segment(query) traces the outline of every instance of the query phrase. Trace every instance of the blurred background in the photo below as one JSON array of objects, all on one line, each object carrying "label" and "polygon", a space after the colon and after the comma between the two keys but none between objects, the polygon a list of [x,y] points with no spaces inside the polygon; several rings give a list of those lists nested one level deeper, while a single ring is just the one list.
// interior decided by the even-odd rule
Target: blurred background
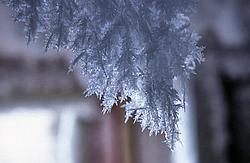
[{"label": "blurred background", "polygon": [[197,74],[193,76],[189,83],[188,99],[189,103],[186,109],[180,112],[180,118],[181,142],[177,144],[176,150],[171,153],[165,145],[161,136],[153,136],[149,137],[147,131],[141,132],[141,127],[131,121],[124,125],[123,109],[113,107],[112,114],[102,115],[96,97],[84,98],[82,94],[85,88],[84,81],[78,72],[67,74],[69,63],[72,55],[67,51],[51,51],[45,54],[38,43],[27,46],[25,39],[22,32],[22,27],[11,20],[9,10],[0,3],[0,163],[129,163],[250,163],[250,0],[201,0],[197,12],[192,18],[192,26],[202,37],[200,44],[206,47],[205,52],[206,62],[198,67]]}]

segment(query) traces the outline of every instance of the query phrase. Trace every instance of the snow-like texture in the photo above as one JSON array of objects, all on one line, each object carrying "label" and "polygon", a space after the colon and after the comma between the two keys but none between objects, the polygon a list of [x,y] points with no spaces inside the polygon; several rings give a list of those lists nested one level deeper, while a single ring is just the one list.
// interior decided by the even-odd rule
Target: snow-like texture
[{"label": "snow-like texture", "polygon": [[5,3],[14,11],[13,15],[16,21],[25,23],[25,31],[28,41],[34,40],[39,36],[45,37],[45,51],[50,48],[67,48],[73,50],[76,55],[69,69],[72,70],[76,67],[81,68],[82,74],[88,78],[88,87],[86,91],[86,95],[95,95],[102,100],[103,112],[110,112],[113,105],[124,101],[128,101],[123,106],[126,112],[126,122],[131,116],[136,121],[140,123],[143,130],[146,128],[150,130],[150,134],[164,133],[168,145],[172,150],[178,138],[179,133],[177,124],[178,120],[178,110],[184,106],[179,94],[173,86],[173,81],[175,77],[185,82],[189,77],[190,73],[194,72],[196,64],[203,60],[202,53],[202,49],[196,45],[199,38],[189,27],[190,22],[189,16],[193,11],[196,4],[196,0],[6,0]]}]

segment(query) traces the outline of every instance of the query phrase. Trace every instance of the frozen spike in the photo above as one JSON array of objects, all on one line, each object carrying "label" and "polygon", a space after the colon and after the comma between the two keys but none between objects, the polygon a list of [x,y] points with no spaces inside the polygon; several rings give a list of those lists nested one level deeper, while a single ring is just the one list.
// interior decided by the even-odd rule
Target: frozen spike
[{"label": "frozen spike", "polygon": [[[69,67],[69,72],[76,70],[75,73],[80,72],[87,80],[87,90],[83,93],[87,96],[94,95],[102,102],[103,109],[102,114],[110,112],[113,105],[121,104],[125,109],[125,122],[134,117],[134,122],[139,122],[143,130],[147,128],[150,130],[150,135],[164,132],[167,144],[172,148],[178,139],[178,112],[182,105],[179,105],[181,92],[177,92],[172,80],[180,82],[188,80],[191,74],[195,73],[196,65],[204,61],[202,50],[205,48],[197,46],[197,43],[200,38],[194,31],[190,29],[190,22],[189,15],[196,4],[196,0],[187,0],[171,1],[171,4],[166,0],[152,0],[145,3],[143,1],[129,0],[125,2],[118,0],[105,0],[105,5],[100,1],[94,1],[95,3],[89,1],[79,0],[3,0],[6,5],[11,8],[13,16],[15,20],[24,24],[24,32],[29,42],[37,39],[37,37],[45,36],[45,50],[49,49],[50,47],[65,48],[72,50],[74,59]],[[142,5],[145,10],[143,14],[139,11]],[[180,76],[185,80],[177,80]],[[98,8],[98,12],[92,10]],[[162,8],[162,5],[167,7]]]}]

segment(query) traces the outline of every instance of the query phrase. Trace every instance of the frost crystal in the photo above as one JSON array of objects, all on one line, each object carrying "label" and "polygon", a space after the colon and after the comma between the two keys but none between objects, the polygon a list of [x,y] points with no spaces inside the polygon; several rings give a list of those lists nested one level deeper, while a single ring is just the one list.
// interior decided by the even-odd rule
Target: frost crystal
[{"label": "frost crystal", "polygon": [[190,74],[194,72],[196,64],[203,60],[202,52],[202,48],[197,46],[197,42],[199,38],[189,27],[190,23],[189,16],[193,11],[197,2],[194,0],[9,0],[4,2],[13,10],[13,16],[16,21],[24,23],[25,31],[28,41],[34,40],[39,36],[45,37],[45,51],[51,47],[58,48],[68,48],[75,52],[76,56],[69,68],[72,70],[76,67],[81,68],[84,75],[88,77],[88,87],[86,91],[86,95],[90,95],[95,94],[98,98],[102,99],[103,112],[110,112],[113,105],[131,98],[131,100],[123,105],[126,112],[125,119],[131,118],[140,123],[143,130],[147,128],[151,134],[165,133],[167,143],[172,150],[178,138],[179,133],[177,124],[178,120],[178,111],[182,106],[181,100],[179,94],[173,86],[173,79],[178,78],[184,82],[188,79]]}]

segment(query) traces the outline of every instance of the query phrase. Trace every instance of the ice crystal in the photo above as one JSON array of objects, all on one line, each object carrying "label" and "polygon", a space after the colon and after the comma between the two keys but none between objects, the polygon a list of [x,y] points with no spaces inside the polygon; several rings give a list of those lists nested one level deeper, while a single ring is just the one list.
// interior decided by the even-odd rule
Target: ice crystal
[{"label": "ice crystal", "polygon": [[25,31],[28,41],[35,40],[37,36],[45,36],[45,51],[50,48],[68,48],[75,52],[76,56],[69,69],[80,68],[84,75],[88,77],[88,87],[86,91],[86,95],[95,95],[102,100],[103,112],[110,112],[113,105],[123,101],[127,101],[123,106],[126,112],[125,116],[126,122],[130,117],[140,123],[143,130],[147,128],[150,130],[150,135],[161,133],[165,134],[167,144],[172,150],[178,138],[179,133],[177,124],[178,120],[178,111],[182,106],[181,100],[177,91],[173,86],[173,79],[177,78],[185,82],[194,71],[196,64],[203,60],[202,52],[202,48],[197,46],[197,42],[199,38],[195,32],[190,29],[190,22],[189,17],[196,5],[196,0],[9,0],[4,2],[13,10],[13,16],[16,21],[24,23]]}]

